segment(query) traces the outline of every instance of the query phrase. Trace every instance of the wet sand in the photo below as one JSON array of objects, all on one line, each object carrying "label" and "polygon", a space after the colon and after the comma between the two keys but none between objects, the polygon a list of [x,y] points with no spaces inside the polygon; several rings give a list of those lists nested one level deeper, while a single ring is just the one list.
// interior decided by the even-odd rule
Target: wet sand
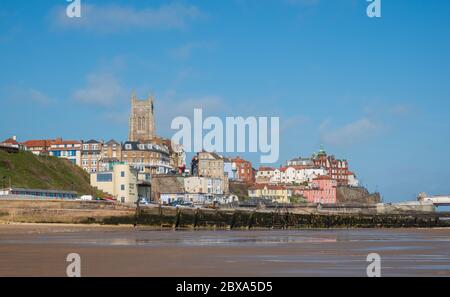
[{"label": "wet sand", "polygon": [[67,264],[66,257],[69,253],[78,253],[81,257],[81,276],[248,276],[260,277],[269,276],[366,276],[366,258],[369,253],[378,253],[381,257],[382,276],[450,276],[450,229],[400,229],[378,230],[368,229],[346,230],[244,231],[156,231],[143,228],[121,227],[54,225],[31,225],[0,225],[0,276],[65,276]]}]

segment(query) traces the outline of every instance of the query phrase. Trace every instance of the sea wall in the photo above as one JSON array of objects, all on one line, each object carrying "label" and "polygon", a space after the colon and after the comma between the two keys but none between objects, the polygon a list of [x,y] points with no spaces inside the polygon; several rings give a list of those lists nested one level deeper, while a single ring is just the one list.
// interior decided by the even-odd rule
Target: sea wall
[{"label": "sea wall", "polygon": [[92,201],[49,200],[42,200],[32,199],[28,200],[18,199],[0,199],[0,222],[35,223],[56,223],[79,224],[89,223],[112,224],[132,224],[135,220],[135,208],[118,204]]},{"label": "sea wall", "polygon": [[261,229],[334,228],[389,228],[412,227],[450,227],[449,215],[444,216],[437,213],[415,213],[378,214],[372,213],[359,214],[343,213],[295,213],[291,211],[271,210],[261,211],[242,209],[227,209],[229,210],[162,207],[138,207],[99,202],[62,201],[48,200],[0,200],[0,222],[5,223],[17,222],[22,223],[56,223],[79,224],[103,224],[107,225],[128,224],[175,229],[220,229],[224,230]]}]

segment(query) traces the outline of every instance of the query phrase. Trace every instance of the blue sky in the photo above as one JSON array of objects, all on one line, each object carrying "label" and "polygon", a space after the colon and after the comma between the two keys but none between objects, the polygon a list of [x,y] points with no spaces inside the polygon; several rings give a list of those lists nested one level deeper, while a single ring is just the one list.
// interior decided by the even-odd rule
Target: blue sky
[{"label": "blue sky", "polygon": [[[170,121],[177,115],[192,115],[194,107],[202,107],[206,115],[227,116],[279,116],[281,123],[280,163],[295,156],[309,156],[323,144],[328,152],[349,160],[352,169],[370,190],[379,190],[387,202],[413,199],[421,190],[433,194],[450,194],[450,117],[450,2],[442,0],[382,0],[382,19],[371,19],[366,16],[367,1],[363,0],[264,0],[182,1],[82,1],[82,19],[67,19],[64,14],[66,0],[2,0],[0,7],[0,85],[0,139],[16,134],[20,140],[63,136],[68,139],[109,139],[126,140],[128,128],[129,96],[134,89],[141,99],[152,92],[156,97],[157,128],[160,135],[171,138]],[[255,154],[242,154],[254,162],[260,158]]]}]

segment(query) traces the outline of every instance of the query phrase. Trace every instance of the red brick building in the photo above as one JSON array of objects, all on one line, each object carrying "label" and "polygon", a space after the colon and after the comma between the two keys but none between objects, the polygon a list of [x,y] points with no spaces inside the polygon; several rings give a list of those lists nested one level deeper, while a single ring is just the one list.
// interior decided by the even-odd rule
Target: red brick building
[{"label": "red brick building", "polygon": [[255,182],[255,174],[251,162],[244,160],[239,157],[232,159],[232,166],[233,170],[237,173],[235,175],[237,180],[252,184]]},{"label": "red brick building", "polygon": [[348,181],[349,171],[348,164],[347,160],[343,160],[337,159],[333,156],[328,156],[324,149],[322,148],[317,154],[313,155],[313,159],[314,165],[320,167],[324,168],[327,172],[328,176],[337,181],[338,185],[348,185]]}]

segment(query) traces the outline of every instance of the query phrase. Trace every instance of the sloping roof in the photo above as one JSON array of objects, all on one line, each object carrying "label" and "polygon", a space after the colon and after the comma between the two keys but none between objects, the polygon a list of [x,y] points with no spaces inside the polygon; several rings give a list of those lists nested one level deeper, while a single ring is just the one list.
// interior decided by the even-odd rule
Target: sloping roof
[{"label": "sloping roof", "polygon": [[17,145],[19,144],[17,141],[12,138],[9,138],[2,142],[2,143],[6,144]]},{"label": "sloping roof", "polygon": [[109,145],[114,144],[119,145],[121,144],[113,139],[112,139],[110,140],[105,144]]},{"label": "sloping roof", "polygon": [[51,145],[55,140],[29,140],[21,143],[23,144],[23,145],[29,148],[34,147],[47,147]]},{"label": "sloping roof", "polygon": [[86,142],[83,141],[83,143],[90,144],[97,144],[102,143],[96,140],[92,139]]},{"label": "sloping roof", "polygon": [[56,140],[52,142],[51,145],[55,145],[68,144],[81,144],[81,141],[71,140]]},{"label": "sloping roof", "polygon": [[260,171],[274,171],[275,169],[276,168],[268,167],[261,167],[257,170]]}]

